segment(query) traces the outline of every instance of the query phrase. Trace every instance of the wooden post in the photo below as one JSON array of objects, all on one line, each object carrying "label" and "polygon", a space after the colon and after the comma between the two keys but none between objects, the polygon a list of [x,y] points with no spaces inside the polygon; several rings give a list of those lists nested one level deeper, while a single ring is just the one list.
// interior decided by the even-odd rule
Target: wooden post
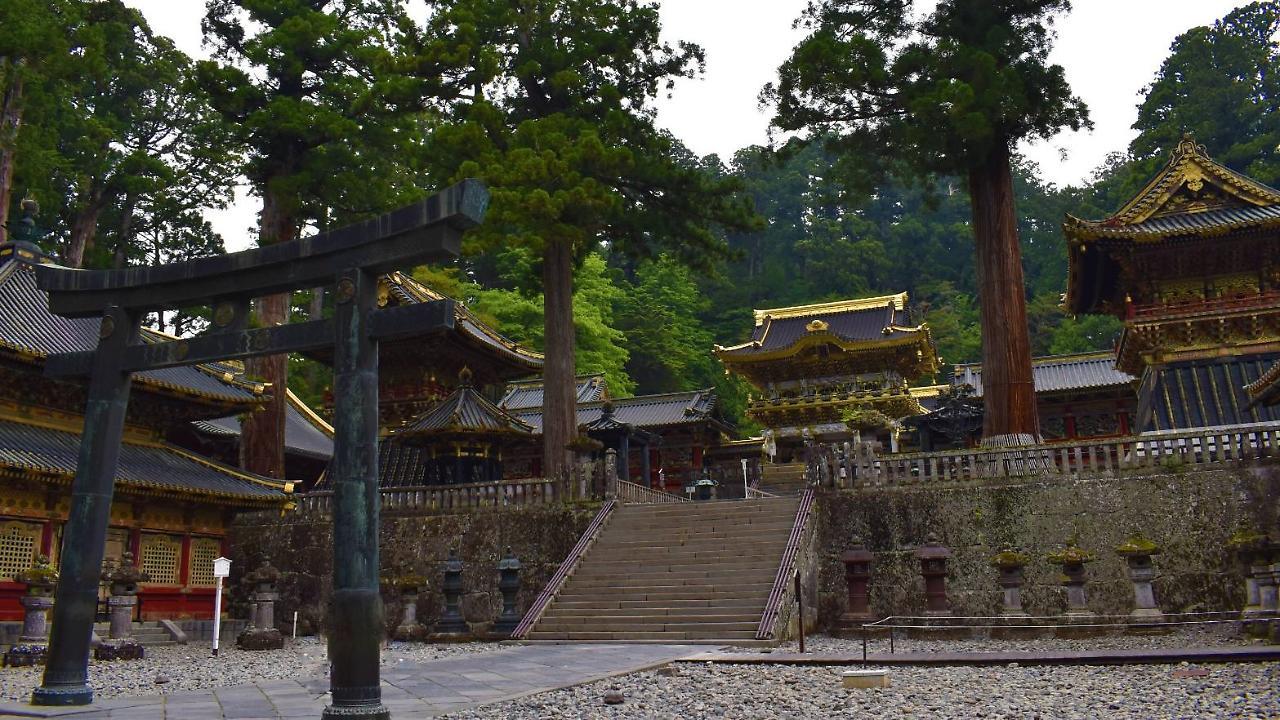
[{"label": "wooden post", "polygon": [[336,335],[334,357],[335,438],[331,477],[333,485],[333,624],[328,643],[331,666],[331,704],[324,710],[323,718],[389,720],[391,714],[381,701],[379,659],[381,642],[385,629],[379,585],[378,408],[378,342],[371,337],[368,325],[369,313],[376,309],[377,277],[365,270],[353,269],[340,273],[335,290]]},{"label": "wooden post", "polygon": [[73,551],[59,554],[60,578],[56,591],[48,658],[41,686],[32,693],[33,705],[85,705],[92,702],[93,692],[88,683],[88,665],[92,627],[97,607],[99,583],[114,488],[114,482],[131,383],[131,373],[120,370],[124,349],[138,337],[138,317],[111,306],[103,315],[98,348],[94,354],[87,403],[68,520],[64,528],[63,546]]}]

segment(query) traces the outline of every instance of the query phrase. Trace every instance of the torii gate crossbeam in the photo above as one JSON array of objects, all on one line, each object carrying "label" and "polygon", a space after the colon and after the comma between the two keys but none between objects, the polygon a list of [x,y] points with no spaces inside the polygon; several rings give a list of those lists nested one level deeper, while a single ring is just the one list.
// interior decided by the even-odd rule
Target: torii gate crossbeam
[{"label": "torii gate crossbeam", "polygon": [[[390,269],[456,258],[464,230],[482,221],[489,195],[481,183],[469,179],[407,207],[361,223],[287,243],[176,264],[92,272],[53,266],[37,266],[38,285],[49,293],[50,310],[69,317],[102,317],[99,345],[95,351],[50,356],[45,372],[60,376],[89,376],[89,392],[64,546],[75,550],[62,553],[47,665],[41,686],[32,695],[34,705],[85,705],[93,701],[87,675],[90,642],[120,444],[133,372],[226,359],[286,353],[331,346],[334,350],[335,443],[330,475],[334,488],[333,531],[334,552],[333,623],[329,636],[332,702],[323,715],[329,718],[390,718],[380,692],[379,647],[384,628],[379,585],[377,458],[378,420],[378,341],[424,334],[453,326],[452,300],[386,310],[377,308],[377,275]],[[332,283],[336,309],[333,318],[267,328],[248,328],[249,306],[256,297]],[[199,337],[148,344],[139,342],[139,325],[146,312],[211,305],[214,327]]]}]

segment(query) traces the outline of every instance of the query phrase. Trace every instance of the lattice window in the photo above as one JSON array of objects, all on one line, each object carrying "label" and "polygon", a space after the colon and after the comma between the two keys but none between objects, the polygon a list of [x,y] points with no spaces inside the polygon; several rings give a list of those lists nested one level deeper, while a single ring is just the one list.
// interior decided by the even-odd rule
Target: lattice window
[{"label": "lattice window", "polygon": [[141,567],[150,577],[150,584],[163,585],[179,585],[179,560],[181,543],[169,536],[161,535],[143,534],[141,545]]},{"label": "lattice window", "polygon": [[211,587],[215,585],[215,579],[213,573],[213,562],[220,554],[220,541],[210,538],[194,538],[191,543],[189,585],[199,587]]},{"label": "lattice window", "polygon": [[9,522],[0,527],[0,580],[9,581],[17,574],[32,567],[38,545],[40,526],[21,522]]}]

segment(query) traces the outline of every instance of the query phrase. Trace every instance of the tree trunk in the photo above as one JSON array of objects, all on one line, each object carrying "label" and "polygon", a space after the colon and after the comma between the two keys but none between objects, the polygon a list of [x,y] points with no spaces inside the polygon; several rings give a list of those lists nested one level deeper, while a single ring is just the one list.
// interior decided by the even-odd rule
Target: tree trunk
[{"label": "tree trunk", "polygon": [[20,104],[22,93],[22,80],[18,73],[17,63],[5,61],[11,79],[7,84],[0,109],[0,243],[8,241],[8,222],[12,191],[12,185],[15,163],[15,146],[21,123],[22,116]]},{"label": "tree trunk", "polygon": [[97,223],[103,208],[103,191],[100,185],[95,183],[86,194],[82,207],[77,213],[72,225],[68,248],[64,258],[64,263],[70,267],[78,268],[83,267],[85,252],[91,246],[96,233]]},{"label": "tree trunk", "polygon": [[982,382],[985,415],[983,433],[983,445],[1002,446],[1024,445],[1040,441],[1025,302],[1025,291],[1015,210],[1009,151],[1004,145],[989,153],[984,165],[970,169],[968,180],[977,258],[983,356]]},{"label": "tree trunk", "polygon": [[544,469],[548,478],[558,477],[571,466],[567,444],[577,435],[575,377],[575,334],[572,303],[573,269],[572,244],[567,242],[549,242],[544,253],[543,268],[545,358],[544,364],[543,417],[542,430],[544,445]]},{"label": "tree trunk", "polygon": [[[288,365],[286,354],[251,358],[245,361],[246,371],[250,377],[270,383],[270,398],[259,411],[250,414],[242,424],[240,455],[241,466],[247,471],[274,478],[285,478],[284,454],[285,442],[284,435]],[[289,204],[275,192],[268,190],[264,194],[263,208],[260,220],[259,246],[265,246],[294,239],[296,224]],[[260,324],[265,327],[287,323],[289,318],[290,294],[284,293],[257,299],[257,314]]]}]

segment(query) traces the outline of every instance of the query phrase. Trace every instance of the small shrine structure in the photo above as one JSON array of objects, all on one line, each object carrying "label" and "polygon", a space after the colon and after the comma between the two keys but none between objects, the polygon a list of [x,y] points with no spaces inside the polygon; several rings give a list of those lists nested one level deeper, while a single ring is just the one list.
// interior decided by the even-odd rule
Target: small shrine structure
[{"label": "small shrine structure", "polygon": [[464,367],[459,373],[459,383],[456,389],[429,411],[395,432],[392,440],[384,441],[388,453],[397,452],[392,446],[398,443],[421,448],[420,465],[424,473],[416,481],[424,485],[446,485],[464,483],[497,482],[503,478],[503,451],[514,442],[534,442],[535,436],[531,426],[515,418],[480,394],[472,384],[472,372]]},{"label": "small shrine structure", "polygon": [[[728,370],[744,378],[757,389],[746,413],[772,433],[778,445],[796,447],[804,440],[840,440],[850,437],[850,416],[884,417],[891,421],[926,412],[910,386],[913,380],[935,374],[941,364],[927,325],[912,323],[907,309],[908,295],[904,292],[891,295],[754,311],[755,324],[749,341],[730,347],[716,346],[714,352]],[[872,432],[888,447],[896,447],[896,433],[888,426]]]},{"label": "small shrine structure", "polygon": [[1097,221],[1067,216],[1064,226],[1068,247],[1069,278],[1065,306],[1070,313],[1112,314],[1125,322],[1116,352],[1116,367],[1140,379],[1134,432],[1150,432],[1280,421],[1280,408],[1251,403],[1244,387],[1257,381],[1280,357],[1280,246],[1274,238],[1280,227],[1280,192],[1215,161],[1190,135],[1184,135],[1161,172],[1113,215]]}]

